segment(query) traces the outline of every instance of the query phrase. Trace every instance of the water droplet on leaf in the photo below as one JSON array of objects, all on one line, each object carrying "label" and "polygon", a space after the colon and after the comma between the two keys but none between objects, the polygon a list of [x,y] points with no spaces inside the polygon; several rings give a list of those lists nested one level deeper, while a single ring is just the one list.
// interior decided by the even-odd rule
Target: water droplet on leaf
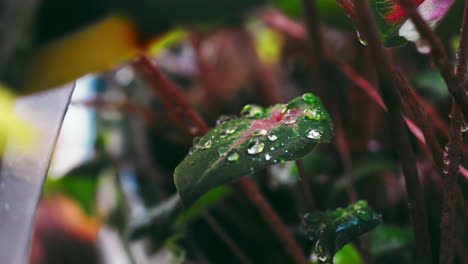
[{"label": "water droplet on leaf", "polygon": [[307,138],[312,139],[320,139],[321,137],[321,132],[319,130],[315,129],[311,129],[307,131],[306,136]]},{"label": "water droplet on leaf", "polygon": [[285,124],[295,124],[296,122],[297,121],[295,116],[290,114],[287,114],[285,115],[283,120]]},{"label": "water droplet on leaf", "polygon": [[312,108],[307,108],[309,109],[304,110],[304,113],[305,117],[311,119],[320,121],[321,120],[325,119],[325,115],[320,110]]},{"label": "water droplet on leaf", "polygon": [[232,152],[234,153],[229,154],[227,158],[229,161],[237,161],[239,158],[240,157],[238,153],[236,152]]},{"label": "water droplet on leaf", "polygon": [[266,154],[265,156],[265,160],[269,161],[272,157],[270,154]]},{"label": "water droplet on leaf", "polygon": [[272,133],[269,133],[268,135],[268,139],[271,141],[276,141],[278,138],[278,136]]},{"label": "water droplet on leaf", "polygon": [[211,147],[212,145],[212,140],[210,139],[206,139],[208,140],[204,140],[200,141],[200,147],[203,149],[207,149]]},{"label": "water droplet on leaf", "polygon": [[257,141],[259,140],[255,140],[251,142],[248,147],[247,152],[252,155],[261,153],[264,149],[265,144],[261,142]]},{"label": "water droplet on leaf", "polygon": [[247,104],[249,105],[244,106],[242,110],[241,111],[241,115],[245,117],[258,118],[259,118],[263,117],[265,113],[265,109],[259,106],[255,105]]}]

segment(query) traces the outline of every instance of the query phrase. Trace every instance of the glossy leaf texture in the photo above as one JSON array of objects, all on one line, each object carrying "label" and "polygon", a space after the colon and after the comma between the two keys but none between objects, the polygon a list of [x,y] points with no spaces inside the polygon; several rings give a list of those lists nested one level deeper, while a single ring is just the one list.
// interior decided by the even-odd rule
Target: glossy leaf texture
[{"label": "glossy leaf texture", "polygon": [[[406,11],[401,6],[397,4],[395,0],[371,0],[370,5],[381,33],[381,37],[385,46],[390,47],[405,45],[408,41],[415,41],[419,40],[419,35],[412,22],[408,19]],[[416,4],[421,15],[433,29],[445,16],[454,2],[454,0],[413,0]]]},{"label": "glossy leaf texture", "polygon": [[347,244],[356,238],[374,228],[382,222],[381,216],[368,206],[367,202],[363,201],[359,201],[350,205],[346,208],[339,208],[333,211],[309,213],[303,217],[303,226],[309,239],[312,240],[315,247],[313,253],[317,256],[321,263],[331,263],[334,255]]},{"label": "glossy leaf texture", "polygon": [[208,190],[232,181],[273,164],[301,158],[310,152],[321,142],[329,142],[333,135],[332,120],[319,99],[310,92],[293,100],[287,104],[278,104],[265,109],[255,105],[246,105],[241,112],[241,118],[236,118],[223,116],[217,121],[217,126],[201,138],[195,138],[194,144],[186,158],[175,168],[174,180],[183,204],[191,204]]}]

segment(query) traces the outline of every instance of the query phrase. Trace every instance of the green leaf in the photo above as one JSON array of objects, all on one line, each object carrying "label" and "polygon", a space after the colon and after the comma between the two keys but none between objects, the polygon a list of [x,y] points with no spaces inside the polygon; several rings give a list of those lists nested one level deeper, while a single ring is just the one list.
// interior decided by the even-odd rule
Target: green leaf
[{"label": "green leaf", "polygon": [[369,239],[371,248],[371,252],[375,255],[379,255],[397,250],[407,246],[414,241],[412,229],[409,227],[399,227],[386,225],[382,225],[373,230],[369,235]]},{"label": "green leaf", "polygon": [[312,240],[315,247],[313,252],[319,259],[323,263],[330,263],[334,255],[338,251],[344,246],[359,236],[371,230],[381,223],[381,216],[374,212],[365,201],[358,201],[344,209],[340,208],[333,211],[310,213],[306,214],[303,218],[303,226],[309,239]]},{"label": "green leaf", "polygon": [[354,246],[350,243],[346,245],[340,250],[336,253],[333,259],[333,263],[336,264],[362,264],[364,263],[359,253]]},{"label": "green leaf", "polygon": [[318,98],[309,93],[295,99],[286,105],[282,104],[276,105],[266,109],[253,105],[248,105],[243,108],[240,118],[221,117],[217,126],[201,138],[195,138],[193,146],[186,158],[175,168],[174,180],[182,202],[188,204],[192,203],[204,193],[213,188],[232,181],[273,164],[290,160],[298,159],[310,152],[321,142],[329,142],[333,135],[332,123],[329,115]]},{"label": "green leaf", "polygon": [[399,35],[399,30],[405,21],[407,17],[400,17],[399,12],[400,14],[399,8],[394,1],[390,0],[371,0],[370,2],[371,10],[373,11],[374,17],[379,28],[381,33],[381,38],[385,46],[390,47],[401,46],[407,43],[407,40]]}]

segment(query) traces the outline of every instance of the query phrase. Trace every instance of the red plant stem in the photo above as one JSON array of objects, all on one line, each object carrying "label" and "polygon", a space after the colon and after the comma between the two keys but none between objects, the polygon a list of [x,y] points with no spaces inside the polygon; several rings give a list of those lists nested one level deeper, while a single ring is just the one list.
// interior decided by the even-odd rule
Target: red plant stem
[{"label": "red plant stem", "polygon": [[210,226],[220,237],[227,245],[240,261],[240,263],[245,264],[249,264],[253,263],[247,256],[232,239],[223,229],[222,227],[214,217],[209,213],[202,214],[204,219]]},{"label": "red plant stem", "polygon": [[153,91],[161,100],[161,101],[169,111],[169,115],[175,119],[179,124],[180,127],[187,129],[188,133],[194,135],[200,135],[209,130],[208,126],[194,110],[190,104],[183,96],[179,89],[171,82],[162,73],[153,61],[147,56],[143,55],[135,60],[134,65],[150,84],[151,91]]},{"label": "red plant stem", "polygon": [[[180,91],[165,77],[151,60],[145,56],[143,56],[135,62],[136,67],[141,70],[144,75],[150,83],[152,88],[156,94],[160,94],[161,99],[168,109],[172,109],[176,107],[184,108],[184,112],[179,111],[175,113],[185,118],[184,113],[190,113],[188,116],[196,127],[200,135],[206,134],[209,130],[208,126],[205,122],[186,100]],[[305,264],[309,263],[301,249],[293,237],[288,231],[286,226],[268,202],[259,191],[255,183],[249,177],[244,177],[240,179],[240,185],[248,197],[255,205],[265,220],[270,226],[287,251],[296,263]]]},{"label": "red plant stem", "polygon": [[449,136],[447,155],[444,159],[447,165],[444,171],[445,175],[444,180],[441,224],[440,253],[440,264],[449,264],[453,263],[454,255],[455,218],[456,214],[456,198],[458,171],[459,171],[458,167],[460,158],[461,132],[462,113],[460,111],[457,104],[453,101],[452,110],[452,117]]},{"label": "red plant stem", "polygon": [[324,66],[323,59],[323,50],[324,48],[322,35],[320,30],[320,26],[317,13],[317,9],[316,0],[301,0],[305,19],[306,27],[308,38],[306,38],[306,43],[310,53],[310,60],[311,72],[313,79],[318,85],[320,95],[321,89],[326,89],[322,86],[324,85],[322,77],[323,72],[321,66]]},{"label": "red plant stem", "polygon": [[[336,96],[333,95],[327,84],[323,79],[324,74],[328,66],[328,64],[324,57],[325,53],[325,46],[320,27],[318,16],[316,0],[302,0],[302,3],[308,36],[306,40],[307,45],[310,51],[310,59],[312,74],[319,87],[319,92],[325,99],[329,99],[330,103],[328,106],[335,121],[336,133],[335,143],[344,166],[347,170],[351,168],[351,161],[348,142],[344,133],[339,112],[336,106]],[[351,201],[357,201],[357,193],[354,188],[354,180],[351,178],[346,190]],[[353,177],[350,173],[348,177]]]},{"label": "red plant stem", "polygon": [[[462,143],[461,129],[462,123],[462,114],[454,98],[452,104],[451,120],[448,147],[446,160],[446,176],[444,177],[443,200],[442,206],[441,229],[440,258],[440,264],[447,264],[453,263],[454,257],[454,245],[456,210],[456,195],[458,184],[458,179],[460,156],[460,150]],[[462,31],[458,53],[458,58],[456,68],[456,76],[458,83],[463,85],[468,66],[468,0],[465,5],[464,14],[462,25]]]},{"label": "red plant stem", "polygon": [[367,0],[356,0],[355,4],[359,28],[364,37],[368,42],[371,55],[376,62],[375,64],[382,80],[382,85],[381,90],[382,98],[388,108],[389,118],[390,130],[402,168],[405,180],[408,199],[408,204],[414,231],[417,249],[417,257],[418,263],[432,264],[432,253],[429,234],[428,230],[427,217],[423,192],[416,166],[416,160],[402,115],[402,110],[401,103],[397,87],[393,73],[394,64],[391,57],[384,49],[379,36],[376,26],[369,9]]},{"label": "red plant stem", "polygon": [[302,183],[303,191],[308,211],[312,211],[316,207],[315,202],[313,198],[312,193],[310,186],[310,183],[307,176],[302,160],[295,160],[295,163],[298,170],[298,173],[301,179]]},{"label": "red plant stem", "polygon": [[289,254],[293,257],[296,263],[306,264],[310,263],[304,255],[302,251],[299,247],[294,239],[290,234],[287,228],[279,217],[274,211],[273,209],[265,199],[258,189],[255,183],[247,177],[243,177],[240,181],[240,185],[251,201],[259,210],[262,216],[267,223],[274,228],[272,228],[277,237],[281,237],[281,240]]},{"label": "red plant stem", "polygon": [[[415,2],[411,0],[396,0],[405,10],[423,39],[427,41],[431,49],[431,55],[435,64],[439,69],[446,83],[448,88],[454,99],[459,106],[465,116],[468,116],[468,95],[465,90],[465,84],[456,76],[454,67],[450,62],[441,40],[431,29],[418,12]],[[459,54],[465,57],[466,57],[466,54]]]},{"label": "red plant stem", "polygon": [[125,111],[136,114],[138,116],[143,120],[150,124],[154,124],[157,119],[155,115],[148,109],[128,101],[122,102],[111,102],[98,98],[82,101],[75,101],[70,104],[78,104],[83,105],[87,107],[97,108],[110,109],[121,111]]},{"label": "red plant stem", "polygon": [[204,92],[203,98],[204,106],[207,108],[205,112],[206,112],[212,117],[216,118],[219,114],[214,100],[217,96],[218,85],[216,80],[211,73],[207,64],[206,58],[204,57],[202,52],[203,38],[202,34],[192,33],[190,37],[191,42],[194,48],[198,70],[198,78]]}]

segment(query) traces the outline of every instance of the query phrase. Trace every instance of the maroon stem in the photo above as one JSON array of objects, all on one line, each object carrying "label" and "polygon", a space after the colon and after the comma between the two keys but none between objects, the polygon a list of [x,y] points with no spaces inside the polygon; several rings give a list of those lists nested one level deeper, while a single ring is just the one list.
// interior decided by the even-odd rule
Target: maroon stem
[{"label": "maroon stem", "polygon": [[308,211],[312,211],[315,207],[315,203],[310,186],[310,183],[305,170],[302,160],[298,159],[300,160],[295,160],[295,163],[298,170],[298,173],[302,182],[301,186],[302,185],[304,196],[306,203]]},{"label": "maroon stem", "polygon": [[169,114],[178,123],[179,127],[186,129],[191,135],[201,135],[210,129],[207,125],[196,112],[177,87],[165,76],[162,73],[156,65],[156,63],[146,56],[140,56],[133,64],[150,84],[151,91],[153,91],[161,100],[161,101],[169,112]]},{"label": "maroon stem", "polygon": [[[135,66],[139,69],[151,85],[152,90],[160,96],[167,109],[181,108],[184,111],[175,111],[180,120],[191,121],[185,125],[192,123],[196,126],[197,132],[201,135],[205,134],[209,131],[209,127],[187,101],[180,91],[163,75],[155,64],[148,57],[144,56],[135,61]],[[301,249],[293,237],[288,231],[286,226],[268,202],[259,191],[255,183],[249,177],[243,177],[240,181],[240,185],[250,200],[252,201],[290,255],[296,263],[305,264],[309,263]]]},{"label": "maroon stem", "polygon": [[224,230],[217,220],[209,213],[206,213],[202,215],[204,219],[215,232],[226,244],[236,256],[240,261],[243,264],[249,264],[253,263],[247,256],[239,247],[235,242]]},{"label": "maroon stem", "polygon": [[317,9],[316,0],[301,0],[305,19],[307,33],[308,37],[306,41],[310,54],[311,73],[313,78],[318,85],[319,93],[324,89],[323,85],[324,85],[322,77],[323,75],[322,66],[324,66],[323,60],[324,48],[322,34],[321,35],[319,20],[317,14],[318,14]]},{"label": "maroon stem", "polygon": [[423,192],[416,166],[416,160],[402,114],[402,108],[393,69],[395,67],[392,59],[384,49],[379,36],[376,26],[369,9],[367,0],[356,0],[355,4],[358,21],[359,29],[364,37],[368,42],[369,48],[382,81],[381,93],[384,102],[388,108],[389,118],[390,130],[396,149],[402,168],[405,180],[408,199],[408,204],[414,231],[417,248],[417,257],[418,263],[432,264],[432,254]]},{"label": "maroon stem", "polygon": [[[320,94],[331,103],[326,106],[329,108],[336,127],[336,133],[335,144],[346,171],[351,168],[351,158],[349,150],[349,145],[344,131],[339,112],[337,106],[336,97],[323,79],[323,77],[327,70],[329,65],[325,58],[326,50],[324,40],[321,32],[317,9],[317,5],[316,0],[302,0],[302,4],[303,8],[308,38],[307,37],[306,41],[310,54],[311,73],[315,81],[318,85]],[[350,173],[349,175],[350,179],[346,189],[350,200],[353,202],[357,200],[357,193],[354,187],[354,182]]]},{"label": "maroon stem", "polygon": [[449,264],[453,263],[454,257],[455,218],[456,214],[456,197],[458,172],[459,172],[458,168],[460,157],[461,133],[462,114],[458,108],[457,104],[453,101],[452,108],[452,117],[449,136],[447,155],[444,159],[446,166],[444,170],[445,175],[444,179],[443,196],[442,208],[441,227],[440,252],[440,264]]},{"label": "maroon stem", "polygon": [[[468,117],[468,95],[465,90],[465,85],[455,74],[454,66],[450,62],[441,40],[431,29],[421,16],[417,10],[417,6],[413,0],[397,0],[400,5],[405,9],[408,14],[408,16],[412,21],[423,39],[427,41],[431,49],[432,58],[435,64],[439,69],[447,85],[449,90],[456,102],[460,107],[464,115]],[[466,57],[466,54],[460,54],[465,57]]]},{"label": "maroon stem", "polygon": [[[462,140],[461,132],[462,120],[463,116],[459,108],[453,98],[452,105],[451,120],[447,155],[444,160],[446,165],[444,181],[442,210],[441,225],[440,260],[440,264],[448,264],[453,263],[454,257],[454,246],[456,211],[456,204],[457,198],[456,194],[458,187],[458,179]],[[462,30],[458,54],[458,58],[456,68],[456,76],[458,83],[463,85],[468,66],[468,1],[466,1],[462,26]]]},{"label": "maroon stem", "polygon": [[293,258],[296,263],[307,264],[311,263],[307,259],[295,240],[290,234],[286,226],[263,196],[258,189],[255,183],[251,179],[244,177],[239,181],[241,187],[251,201],[259,210],[262,216],[267,223],[271,226],[273,231],[281,240],[287,251]]}]

